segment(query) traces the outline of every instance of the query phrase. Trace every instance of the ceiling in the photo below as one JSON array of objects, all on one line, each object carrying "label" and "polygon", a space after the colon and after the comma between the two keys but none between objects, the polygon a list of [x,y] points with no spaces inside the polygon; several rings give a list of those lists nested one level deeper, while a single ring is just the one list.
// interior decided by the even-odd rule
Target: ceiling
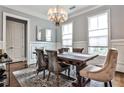
[{"label": "ceiling", "polygon": [[[35,16],[45,19],[47,19],[47,13],[49,8],[56,7],[56,5],[5,5],[5,7],[7,7],[21,12],[29,14]],[[95,7],[95,5],[62,5],[58,6],[61,7],[65,9],[68,13],[69,17],[70,17],[81,11],[82,11]],[[71,10],[70,9],[71,7],[75,6],[73,7],[76,7]]]}]

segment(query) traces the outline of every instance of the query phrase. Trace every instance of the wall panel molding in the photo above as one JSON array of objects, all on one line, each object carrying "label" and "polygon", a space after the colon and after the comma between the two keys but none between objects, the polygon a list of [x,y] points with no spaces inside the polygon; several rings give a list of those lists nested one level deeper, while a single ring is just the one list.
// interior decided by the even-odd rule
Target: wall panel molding
[{"label": "wall panel molding", "polygon": [[114,40],[111,40],[111,46],[112,48],[116,48],[118,51],[118,58],[117,69],[116,70],[120,72],[124,72],[124,39],[118,39]]},{"label": "wall panel molding", "polygon": [[73,47],[76,48],[84,48],[84,49],[83,53],[87,53],[88,51],[88,42],[86,41],[75,41],[77,42],[73,42]]},{"label": "wall panel molding", "polygon": [[33,64],[36,63],[36,55],[32,53],[36,51],[34,50],[37,48],[44,48],[45,50],[49,49],[48,50],[52,49],[56,49],[56,43],[54,42],[30,42],[30,60],[29,64]]},{"label": "wall panel molding", "polygon": [[3,41],[0,41],[0,49],[3,49]]}]

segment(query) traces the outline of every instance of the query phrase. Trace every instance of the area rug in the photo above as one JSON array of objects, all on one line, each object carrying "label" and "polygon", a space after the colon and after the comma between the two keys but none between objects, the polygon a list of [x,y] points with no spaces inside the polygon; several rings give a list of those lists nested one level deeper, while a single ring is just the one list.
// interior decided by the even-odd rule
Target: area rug
[{"label": "area rug", "polygon": [[[21,87],[56,87],[56,81],[55,76],[52,72],[49,80],[48,82],[46,79],[48,74],[48,71],[46,71],[46,77],[44,80],[43,78],[43,74],[41,71],[37,76],[36,73],[36,65],[31,65],[31,66],[27,68],[22,70],[14,71],[13,73],[15,77],[19,83]],[[64,77],[62,77],[60,78],[60,82],[59,86],[62,87],[73,87],[72,84],[72,82],[75,82],[76,80],[76,67],[73,68],[73,70],[71,66],[70,69],[71,67],[70,73],[70,77],[71,77],[75,78],[75,80],[70,79],[70,80]],[[91,82],[90,82],[85,86],[88,87],[103,87],[104,85],[104,83],[103,82],[99,82],[97,81],[91,80]],[[88,62],[87,64],[92,64],[90,65],[94,64],[92,65],[97,64],[103,64],[104,60],[104,58],[99,57],[95,58],[95,59]],[[63,72],[62,74],[66,74],[65,75],[68,73]]]},{"label": "area rug", "polygon": [[[37,76],[36,72],[36,68],[32,67],[31,67],[21,70],[13,72],[13,73],[15,77],[19,83],[21,87],[57,87],[56,85],[56,81],[55,76],[52,72],[49,80],[48,82],[46,79],[48,74],[48,71],[46,71],[46,77],[44,80],[43,78],[43,74],[41,71]],[[72,84],[72,82],[75,82],[76,80],[68,80],[67,78],[61,77],[59,83],[59,87],[73,87]],[[86,87],[102,87],[105,85],[101,82],[95,81],[92,80],[91,82],[86,85]],[[76,79],[75,72],[74,70],[71,70],[71,77],[75,78]],[[65,74],[65,72],[62,73]]]},{"label": "area rug", "polygon": [[[57,83],[56,85],[56,77],[54,73],[51,73],[49,80],[48,82],[47,80],[48,72],[46,69],[46,76],[45,77],[47,78],[43,79],[43,74],[41,71],[37,76],[36,72],[36,68],[34,67],[30,67],[22,70],[16,71],[13,72],[13,74],[19,83],[21,87],[56,87]],[[73,79],[68,79],[64,77],[61,76],[60,78],[59,85],[61,87],[70,87],[71,85],[71,81],[72,83]],[[61,74],[65,74],[65,76],[68,76],[66,74],[68,74],[64,72]],[[71,73],[71,77],[73,75],[74,77],[75,72],[72,74]]]}]

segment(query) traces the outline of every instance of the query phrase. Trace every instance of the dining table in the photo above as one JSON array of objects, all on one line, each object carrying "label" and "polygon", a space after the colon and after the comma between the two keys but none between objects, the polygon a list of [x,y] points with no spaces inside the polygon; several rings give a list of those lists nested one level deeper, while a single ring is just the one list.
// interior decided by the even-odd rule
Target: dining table
[{"label": "dining table", "polygon": [[73,86],[79,86],[80,88],[81,84],[81,77],[79,73],[79,71],[87,66],[87,64],[86,63],[91,60],[92,60],[98,56],[97,54],[87,54],[79,53],[69,52],[65,52],[57,55],[59,61],[60,60],[66,62],[69,64],[77,66],[76,67],[76,75],[77,79],[76,83],[73,83]]},{"label": "dining table", "polygon": [[[73,87],[74,86],[80,87],[81,85],[81,77],[79,73],[79,71],[87,66],[87,64],[86,63],[91,60],[92,60],[98,56],[97,54],[88,54],[84,53],[86,54],[82,53],[68,52],[62,52],[64,53],[57,54],[57,57],[58,61],[64,62],[68,64],[76,66],[76,77],[77,81],[73,83]],[[33,52],[33,54],[36,54],[36,52]],[[44,55],[47,56],[46,52]]]}]

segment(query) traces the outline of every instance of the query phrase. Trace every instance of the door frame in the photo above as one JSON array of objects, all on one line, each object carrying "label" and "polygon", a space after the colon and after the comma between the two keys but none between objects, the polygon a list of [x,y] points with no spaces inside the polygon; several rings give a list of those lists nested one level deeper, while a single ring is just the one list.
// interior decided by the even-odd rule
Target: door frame
[{"label": "door frame", "polygon": [[5,12],[3,12],[3,49],[5,53],[6,51],[6,25],[7,19],[6,21],[7,16],[12,17],[17,19],[21,19],[22,20],[27,21],[27,27],[26,32],[27,30],[27,37],[26,35],[27,39],[26,37],[27,41],[26,39],[27,43],[26,48],[28,50],[24,51],[26,52],[26,58],[25,58],[27,61],[28,63],[30,60],[30,20],[27,18],[13,14]]}]

